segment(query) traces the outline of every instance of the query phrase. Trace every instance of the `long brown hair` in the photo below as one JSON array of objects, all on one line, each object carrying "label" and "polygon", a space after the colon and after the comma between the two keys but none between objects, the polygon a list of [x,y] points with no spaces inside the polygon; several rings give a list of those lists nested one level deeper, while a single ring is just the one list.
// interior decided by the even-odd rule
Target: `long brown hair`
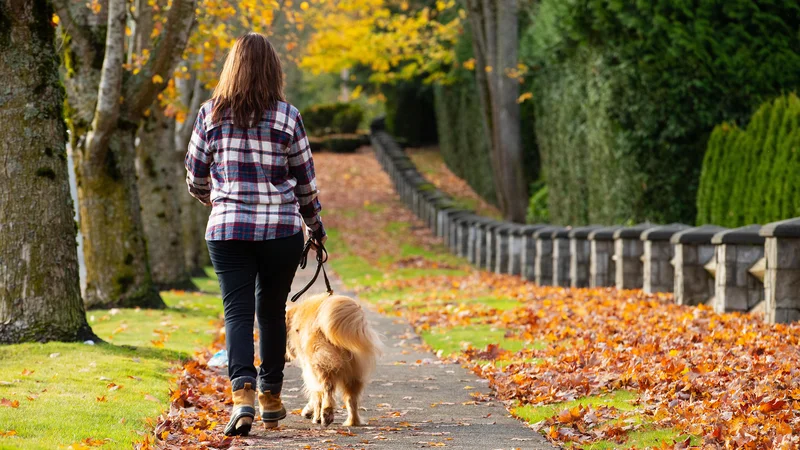
[{"label": "long brown hair", "polygon": [[220,76],[220,80],[213,93],[214,103],[212,113],[213,121],[217,122],[225,117],[226,110],[230,107],[234,125],[245,128],[259,121],[265,110],[274,109],[278,101],[284,101],[283,86],[283,74],[280,60],[272,45],[266,37],[257,33],[250,32],[238,38],[229,52]]}]

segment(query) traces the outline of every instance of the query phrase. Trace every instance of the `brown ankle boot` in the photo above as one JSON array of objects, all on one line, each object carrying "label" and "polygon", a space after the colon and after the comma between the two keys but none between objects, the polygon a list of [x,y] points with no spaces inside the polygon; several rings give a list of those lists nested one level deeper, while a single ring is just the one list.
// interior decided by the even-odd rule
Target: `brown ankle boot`
[{"label": "brown ankle boot", "polygon": [[286,418],[287,413],[280,398],[280,394],[274,395],[269,391],[259,391],[258,398],[261,414],[261,418],[267,428],[272,428],[277,427],[278,421]]},{"label": "brown ankle boot", "polygon": [[231,418],[224,431],[225,436],[233,436],[238,435],[247,436],[250,432],[255,415],[256,392],[253,388],[251,383],[247,382],[242,388],[232,392],[232,397],[234,403],[231,414]]}]

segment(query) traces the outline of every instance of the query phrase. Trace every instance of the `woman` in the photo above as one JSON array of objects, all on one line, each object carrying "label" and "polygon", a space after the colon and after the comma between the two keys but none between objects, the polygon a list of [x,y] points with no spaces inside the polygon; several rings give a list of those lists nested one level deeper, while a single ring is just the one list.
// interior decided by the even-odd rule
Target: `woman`
[{"label": "woman", "polygon": [[[218,277],[223,298],[229,368],[234,404],[230,421],[225,428],[225,435],[248,435],[255,416],[256,388],[261,417],[267,427],[274,427],[287,415],[279,396],[282,386],[286,342],[285,305],[304,244],[304,222],[317,242],[325,243],[325,232],[319,216],[320,207],[312,157],[302,121],[297,109],[284,101],[281,63],[270,42],[261,34],[249,33],[236,41],[227,58],[212,99],[203,105],[198,114],[185,162],[189,192],[206,206],[213,206],[205,234],[212,262]],[[261,364],[257,372],[254,366],[253,328],[255,314],[259,319]]]}]

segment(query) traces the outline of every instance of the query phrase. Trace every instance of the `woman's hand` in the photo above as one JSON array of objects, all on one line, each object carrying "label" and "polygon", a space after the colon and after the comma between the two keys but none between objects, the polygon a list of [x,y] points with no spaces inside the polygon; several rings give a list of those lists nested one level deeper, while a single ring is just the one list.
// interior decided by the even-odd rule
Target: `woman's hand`
[{"label": "woman's hand", "polygon": [[316,238],[312,239],[311,244],[311,248],[315,251],[319,250],[318,249],[317,243],[319,242],[324,246],[327,240],[327,235],[325,235],[319,240]]}]

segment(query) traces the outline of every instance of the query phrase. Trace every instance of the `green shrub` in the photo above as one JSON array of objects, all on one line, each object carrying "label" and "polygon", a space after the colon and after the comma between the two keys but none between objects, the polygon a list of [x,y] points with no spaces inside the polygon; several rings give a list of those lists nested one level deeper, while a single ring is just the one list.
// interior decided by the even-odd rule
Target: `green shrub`
[{"label": "green shrub", "polygon": [[[463,179],[482,197],[490,203],[497,205],[497,201],[490,155],[490,137],[481,106],[475,73],[463,68],[463,63],[470,60],[474,57],[469,26],[465,25],[465,31],[456,43],[454,63],[444,82],[436,86],[434,90],[436,121],[438,129],[439,146],[444,160],[450,170]],[[530,101],[522,103],[520,112],[524,171],[527,183],[531,183],[539,179],[540,166],[539,153],[534,130],[534,104]]]},{"label": "green shrub", "polygon": [[356,134],[333,134],[325,137],[324,147],[329,150],[335,153],[355,153],[361,146],[366,145],[364,136]]},{"label": "green shrub", "polygon": [[527,215],[526,219],[528,223],[550,223],[550,219],[548,201],[548,186],[542,181],[531,186],[531,191],[533,194],[530,198]]},{"label": "green shrub", "polygon": [[330,104],[313,105],[301,114],[308,134],[315,136],[323,136],[328,134],[341,133],[354,133],[357,129],[363,118],[364,112],[360,105],[352,103],[334,103]]},{"label": "green shrub", "polygon": [[755,223],[765,223],[800,216],[800,203],[796,200],[800,192],[800,136],[800,99],[793,93],[763,104],[756,112],[745,130],[726,123],[714,128],[703,163],[697,202],[697,224],[711,223],[729,227],[735,227]]},{"label": "green shrub", "polygon": [[[529,66],[536,67],[533,78],[537,140],[540,150],[544,177],[548,182],[551,219],[557,223],[614,223],[649,220],[656,222],[691,221],[699,216],[696,210],[701,163],[713,126],[721,122],[746,123],[755,108],[766,99],[800,86],[800,40],[796,39],[800,23],[800,3],[741,0],[722,2],[716,0],[631,2],[620,0],[542,0],[533,12],[534,24],[524,33],[520,56]],[[758,166],[749,166],[749,177],[756,179],[772,169],[761,160]],[[761,207],[751,202],[743,214],[752,218]],[[730,201],[743,201],[753,193],[744,192]]]},{"label": "green shrub", "polygon": [[336,113],[333,118],[331,127],[339,133],[351,134],[356,132],[363,119],[364,115],[363,109],[358,104],[348,104],[348,107],[341,110]]},{"label": "green shrub", "polygon": [[420,80],[398,82],[396,85],[386,86],[381,90],[386,96],[386,120],[387,130],[401,142],[409,146],[415,147],[433,144],[437,143],[437,119],[434,107],[434,96],[432,86],[425,84]]}]

